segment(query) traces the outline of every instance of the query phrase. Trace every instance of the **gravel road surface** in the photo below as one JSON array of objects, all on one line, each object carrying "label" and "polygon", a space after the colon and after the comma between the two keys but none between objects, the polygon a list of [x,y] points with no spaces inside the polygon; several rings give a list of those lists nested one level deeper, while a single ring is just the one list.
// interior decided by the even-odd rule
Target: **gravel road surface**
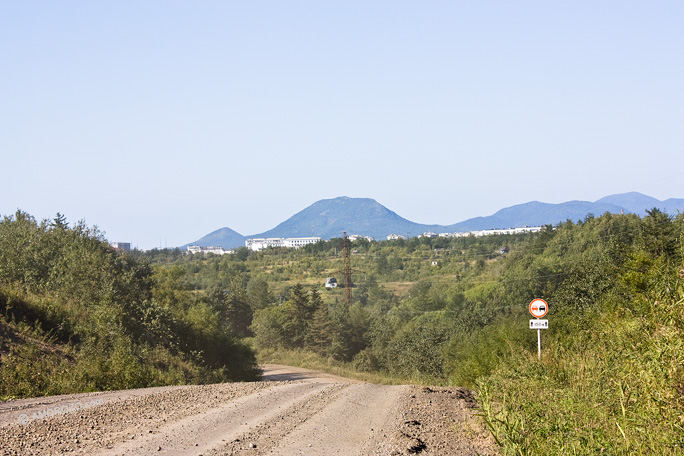
[{"label": "gravel road surface", "polygon": [[262,382],[166,387],[58,396],[0,402],[0,455],[86,454],[91,455],[255,455],[399,455],[414,454],[437,455],[496,455],[498,451],[474,411],[475,402],[469,390],[455,388],[375,385],[304,369],[266,364]]}]

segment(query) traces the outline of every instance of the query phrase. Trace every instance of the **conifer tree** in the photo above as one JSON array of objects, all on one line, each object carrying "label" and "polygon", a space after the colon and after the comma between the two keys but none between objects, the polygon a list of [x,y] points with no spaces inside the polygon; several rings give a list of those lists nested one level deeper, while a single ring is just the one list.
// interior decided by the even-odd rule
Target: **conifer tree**
[{"label": "conifer tree", "polygon": [[241,277],[237,276],[231,279],[226,304],[226,313],[227,321],[234,334],[240,337],[246,337],[251,335],[250,327],[253,317],[253,312],[248,302],[245,288]]},{"label": "conifer tree", "polygon": [[309,333],[309,328],[313,311],[309,298],[303,286],[298,283],[293,287],[289,313],[292,320],[293,345],[296,347],[305,347]]},{"label": "conifer tree", "polygon": [[328,311],[328,307],[322,300],[316,288],[313,287],[310,299],[313,310],[313,315],[311,324],[310,339],[310,348],[318,354],[325,355],[330,344],[331,340],[332,323]]}]

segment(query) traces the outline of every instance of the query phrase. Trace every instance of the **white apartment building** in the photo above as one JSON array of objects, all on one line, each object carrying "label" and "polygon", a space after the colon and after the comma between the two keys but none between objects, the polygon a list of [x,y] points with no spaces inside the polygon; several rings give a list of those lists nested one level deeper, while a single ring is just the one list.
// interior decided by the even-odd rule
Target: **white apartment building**
[{"label": "white apartment building", "polygon": [[271,247],[276,247],[299,248],[305,245],[316,243],[323,239],[319,237],[303,237],[301,238],[255,238],[246,240],[246,247],[254,251],[259,251]]},{"label": "white apartment building", "polygon": [[235,252],[232,250],[225,250],[221,247],[214,246],[208,247],[204,247],[196,245],[191,245],[187,247],[188,253],[202,253],[206,255],[210,253],[218,255],[231,254]]},{"label": "white apartment building", "polygon": [[318,243],[323,239],[319,237],[304,237],[302,238],[285,238],[283,243],[284,247],[297,248],[301,247],[308,244]]},{"label": "white apartment building", "polygon": [[348,236],[349,241],[355,241],[357,240],[364,239],[370,242],[374,241],[374,238],[370,236],[366,236],[353,234]]},{"label": "white apartment building", "polygon": [[252,239],[247,239],[245,242],[247,248],[254,251],[259,251],[265,249],[269,247],[283,247],[284,238],[254,238]]},{"label": "white apartment building", "polygon": [[500,229],[496,229],[475,231],[456,233],[451,234],[454,237],[462,237],[473,236],[477,237],[482,236],[502,234],[507,234],[534,233],[539,232],[543,227],[520,227],[518,228]]}]

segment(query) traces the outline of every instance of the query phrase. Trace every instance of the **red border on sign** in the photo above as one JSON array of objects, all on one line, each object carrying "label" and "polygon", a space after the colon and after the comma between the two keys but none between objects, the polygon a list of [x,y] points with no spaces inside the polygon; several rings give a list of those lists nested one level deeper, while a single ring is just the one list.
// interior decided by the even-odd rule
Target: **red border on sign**
[{"label": "red border on sign", "polygon": [[[548,304],[542,299],[535,299],[529,303],[529,311],[532,316],[536,318],[541,318],[545,316],[548,311]],[[545,306],[545,310],[543,314],[539,315],[534,314],[532,311],[532,305],[538,302],[542,302]]]}]

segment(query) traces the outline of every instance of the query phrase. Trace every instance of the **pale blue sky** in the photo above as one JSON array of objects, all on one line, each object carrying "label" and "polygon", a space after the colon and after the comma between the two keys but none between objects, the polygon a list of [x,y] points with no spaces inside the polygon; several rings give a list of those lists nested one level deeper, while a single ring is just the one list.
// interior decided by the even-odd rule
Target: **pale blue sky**
[{"label": "pale blue sky", "polygon": [[532,200],[556,203],[575,199],[592,201],[610,194],[638,191],[660,199],[684,196],[684,1],[672,1],[94,1],[0,1],[0,149],[2,156],[1,214],[12,214],[18,207],[42,220],[61,212],[72,222],[81,219],[104,230],[108,239],[145,247],[183,245],[225,225],[245,235],[266,231],[319,199],[343,196],[372,198],[414,222],[451,224]]}]

